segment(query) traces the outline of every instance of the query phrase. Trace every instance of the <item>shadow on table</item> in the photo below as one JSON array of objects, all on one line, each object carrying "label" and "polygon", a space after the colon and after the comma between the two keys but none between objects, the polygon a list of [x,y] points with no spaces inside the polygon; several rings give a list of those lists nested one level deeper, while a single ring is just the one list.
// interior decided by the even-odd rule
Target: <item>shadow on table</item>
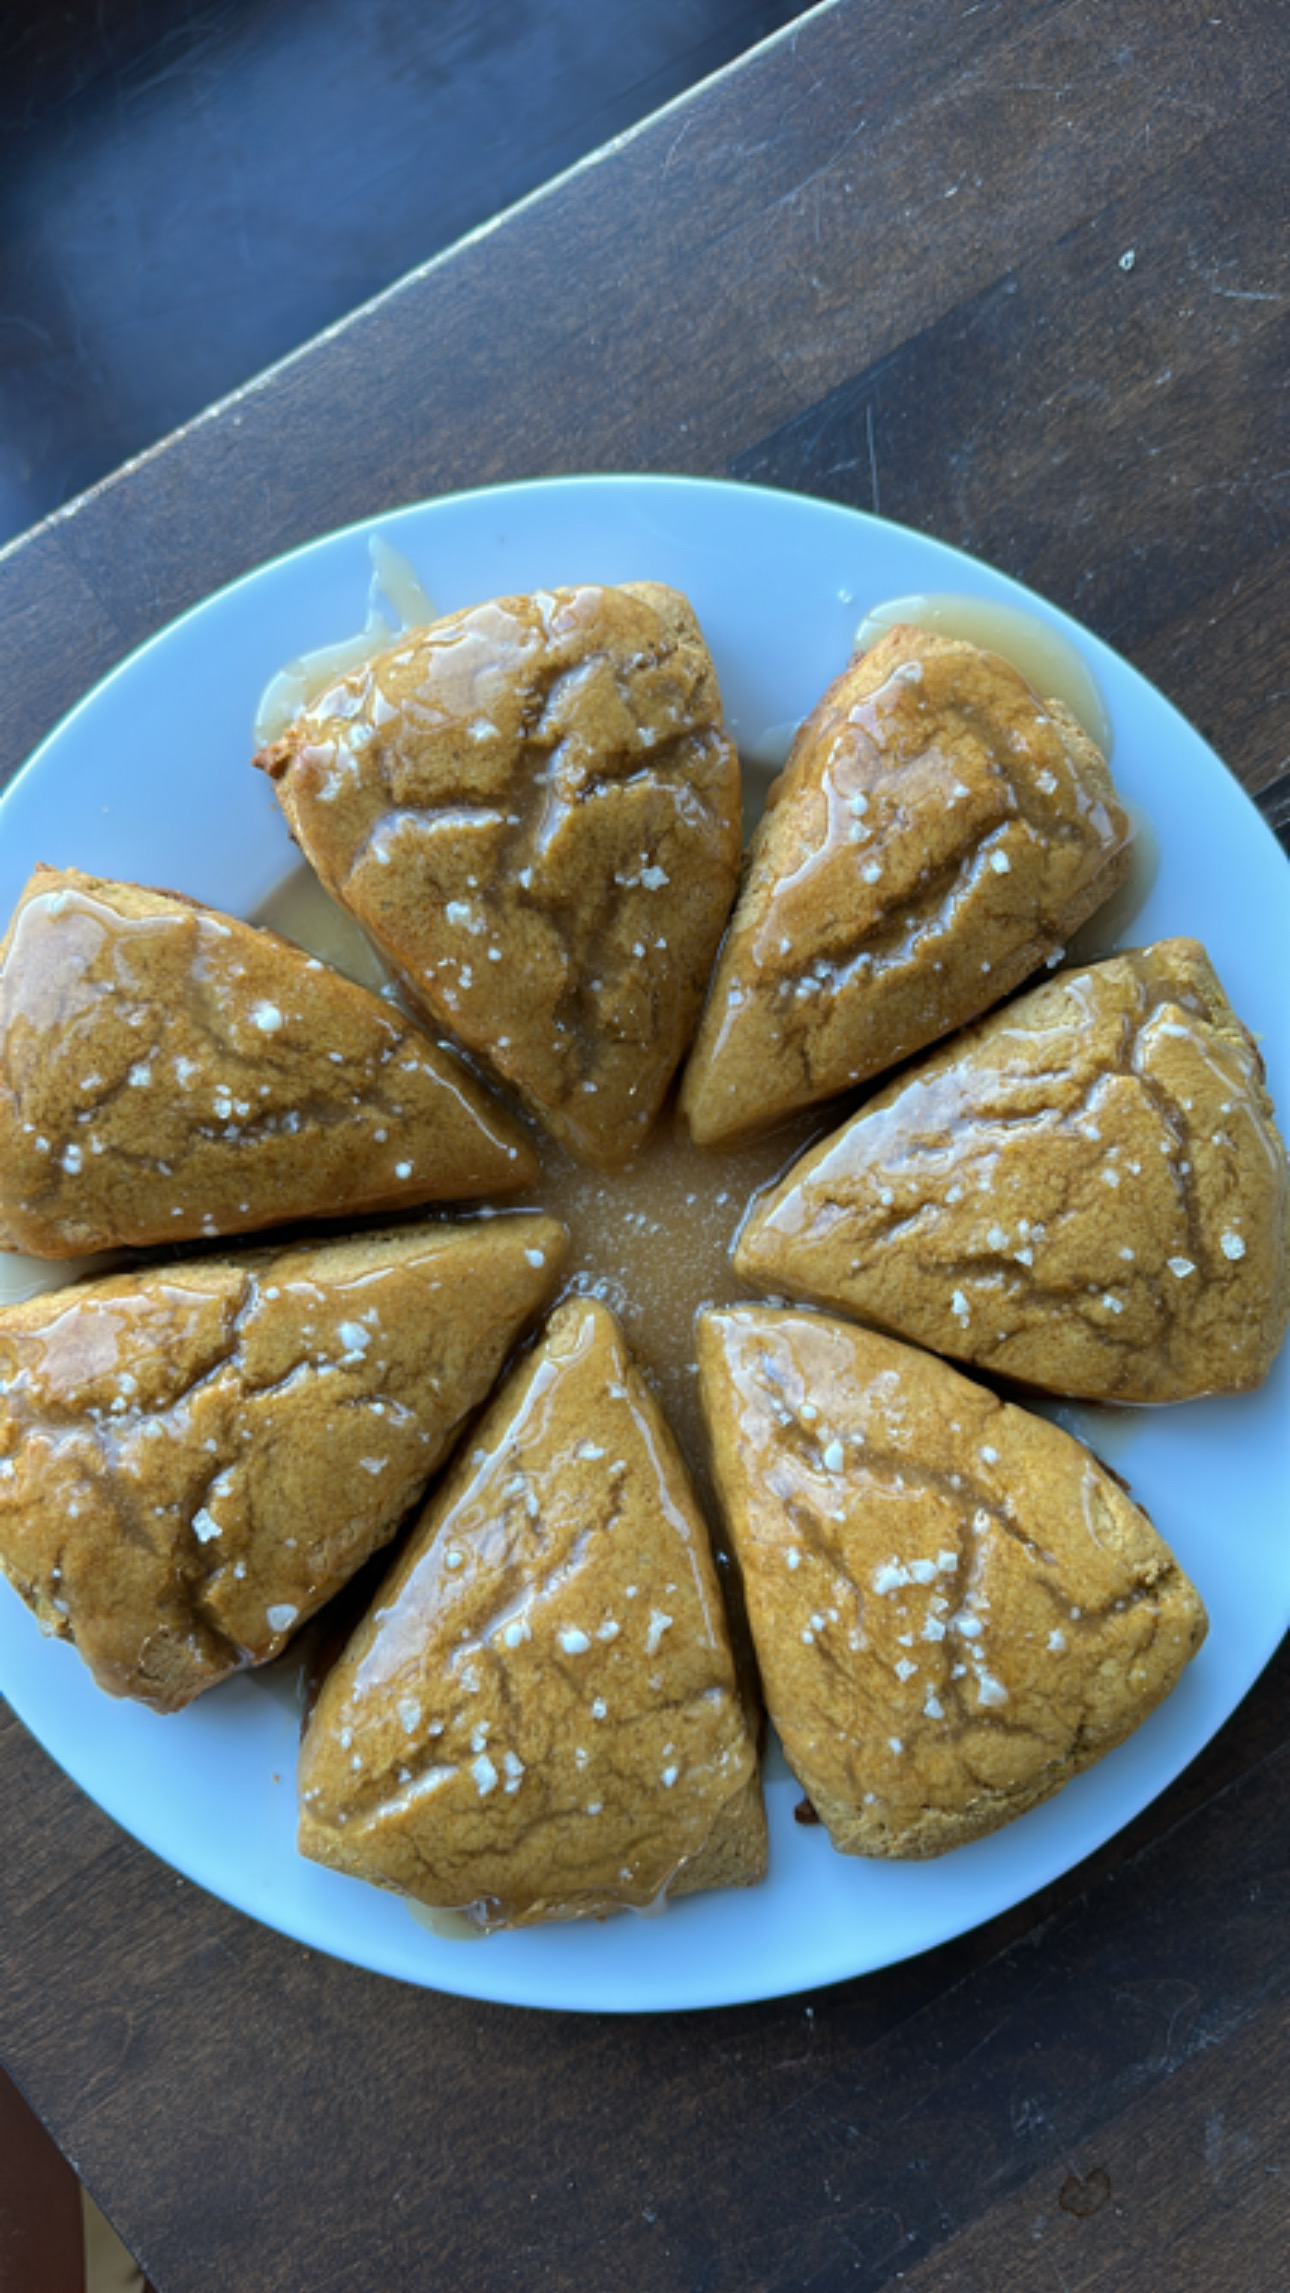
[{"label": "shadow on table", "polygon": [[237,0],[178,15],[170,0],[103,8],[100,0],[73,0],[56,10],[8,10],[0,33],[0,266],[7,284],[0,326],[0,540],[20,531],[422,262],[805,11],[806,0],[507,0],[389,0],[369,12],[346,0]]}]

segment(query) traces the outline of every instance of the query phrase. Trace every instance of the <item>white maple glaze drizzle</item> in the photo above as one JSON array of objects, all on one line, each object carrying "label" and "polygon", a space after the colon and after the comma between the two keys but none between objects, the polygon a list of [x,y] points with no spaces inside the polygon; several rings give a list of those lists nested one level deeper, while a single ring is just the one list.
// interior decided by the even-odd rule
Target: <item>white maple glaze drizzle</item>
[{"label": "white maple glaze drizzle", "polygon": [[[379,534],[372,534],[368,545],[372,568],[366,625],[360,632],[309,651],[288,662],[268,683],[259,700],[254,723],[255,744],[261,748],[279,737],[296,715],[349,670],[361,665],[395,641],[402,629],[424,626],[437,619],[435,607],[410,562]],[[397,618],[391,620],[380,610],[378,600],[383,597]]]},{"label": "white maple glaze drizzle", "polygon": [[1023,608],[959,593],[926,593],[883,601],[871,607],[855,633],[855,651],[865,652],[895,624],[906,622],[965,640],[999,654],[1017,668],[1041,699],[1060,698],[1109,759],[1114,730],[1099,687],[1081,652],[1056,626]]},{"label": "white maple glaze drizzle", "polygon": [[391,986],[391,975],[353,918],[332,899],[308,865],[303,862],[277,884],[249,920],[259,927],[271,929],[372,992],[382,993]]},{"label": "white maple glaze drizzle", "polygon": [[440,1941],[461,1942],[480,1942],[487,1939],[486,1932],[472,1921],[465,1912],[431,1906],[405,1897],[405,1908],[416,1923],[428,1930]]},{"label": "white maple glaze drizzle", "polygon": [[1142,943],[1131,929],[1156,880],[1160,864],[1159,841],[1152,821],[1140,806],[1121,797],[1132,823],[1129,874],[1114,895],[1073,934],[1064,954],[1063,969],[1092,964],[1105,959],[1123,947]]},{"label": "white maple glaze drizzle", "polygon": [[439,619],[437,608],[408,558],[377,532],[369,538],[369,553],[373,570],[372,590],[381,592],[399,616],[405,628],[424,627]]},{"label": "white maple glaze drizzle", "polygon": [[12,1251],[0,1252],[0,1307],[15,1305],[35,1296],[116,1270],[122,1264],[122,1252],[110,1251],[89,1256],[51,1261]]}]

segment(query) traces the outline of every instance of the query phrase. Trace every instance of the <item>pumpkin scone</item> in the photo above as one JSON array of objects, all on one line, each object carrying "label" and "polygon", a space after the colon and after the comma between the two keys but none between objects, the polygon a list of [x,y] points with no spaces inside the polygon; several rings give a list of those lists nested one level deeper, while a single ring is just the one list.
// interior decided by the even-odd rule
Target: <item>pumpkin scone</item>
[{"label": "pumpkin scone", "polygon": [[850,663],[803,725],[754,844],[750,868],[719,961],[684,1080],[682,1105],[697,1143],[714,1144],[768,1126],[794,1110],[849,1089],[981,1014],[1043,964],[1115,889],[1128,872],[1130,829],[1102,755],[1061,702],[1040,700],[1010,663],[967,642],[903,624]]},{"label": "pumpkin scone", "polygon": [[484,1399],[514,1342],[551,1293],[564,1254],[565,1230],[552,1220],[516,1217],[460,1226],[436,1224],[306,1247],[185,1261],[72,1285],[0,1312],[0,1566],[47,1631],[72,1640],[101,1688],[173,1711],[238,1668],[267,1661],[396,1529],[442,1458],[462,1419]]},{"label": "pumpkin scone", "polygon": [[1170,1691],[1206,1632],[1202,1601],[1147,1518],[1088,1450],[1054,1425],[997,1399],[939,1361],[874,1333],[803,1311],[743,1306],[702,1316],[698,1358],[720,1492],[743,1577],[768,1706],[791,1766],[842,1853],[909,1858],[931,1857],[993,1830],[1044,1800],[1126,1737]]},{"label": "pumpkin scone", "polygon": [[495,600],[416,631],[326,691],[255,762],[270,774],[292,831],[330,894],[351,911],[403,981],[408,995],[492,1067],[575,1156],[609,1168],[627,1160],[650,1126],[691,1036],[737,881],[742,828],[737,754],[724,732],[716,674],[691,608],[680,594],[652,582],[615,588],[587,586]]},{"label": "pumpkin scone", "polygon": [[325,1680],[304,1739],[300,1767],[300,1849],[351,1875],[466,1914],[484,1930],[591,1916],[717,1886],[751,1884],[765,1873],[766,1833],[752,1732],[740,1698],[708,1535],[668,1429],[609,1311],[579,1297],[557,1310],[535,1352],[511,1377],[453,1466],[349,1646]]},{"label": "pumpkin scone", "polygon": [[531,1144],[464,1068],[399,1011],[278,936],[174,894],[40,866],[29,881],[0,950],[0,1245],[49,1258],[247,1232],[298,1218],[333,1218],[505,1191],[532,1184],[538,1168]]},{"label": "pumpkin scone", "polygon": [[1065,974],[1029,993],[901,1076],[837,1133],[809,1152],[755,1208],[735,1246],[735,1266],[745,1281],[840,1310],[935,1350],[1059,1394],[1155,1404],[1250,1389],[1263,1381],[1284,1337],[1290,1308],[1289,1173],[1256,1045],[1233,1011],[1201,945],[1179,938]]}]

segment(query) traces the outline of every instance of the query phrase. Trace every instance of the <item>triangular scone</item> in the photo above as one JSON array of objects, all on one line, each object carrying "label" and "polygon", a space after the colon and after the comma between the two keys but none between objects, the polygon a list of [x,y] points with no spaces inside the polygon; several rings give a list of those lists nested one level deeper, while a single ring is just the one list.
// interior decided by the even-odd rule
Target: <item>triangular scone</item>
[{"label": "triangular scone", "polygon": [[938,1351],[1060,1394],[1139,1403],[1243,1391],[1262,1382],[1284,1336],[1290,1305],[1287,1165],[1255,1044],[1233,1012],[1199,943],[1176,939],[1053,979],[906,1073],[833,1137],[814,1149],[757,1205],[736,1246],[735,1265],[745,1281],[841,1310]]},{"label": "triangular scone", "polygon": [[73,1640],[101,1688],[173,1711],[238,1668],[267,1660],[388,1539],[419,1496],[464,1416],[483,1400],[517,1337],[551,1293],[565,1250],[565,1231],[552,1220],[515,1217],[459,1226],[432,1224],[311,1247],[204,1258],[73,1285],[0,1312],[0,1566],[47,1630]]},{"label": "triangular scone", "polygon": [[530,1143],[465,1069],[398,1010],[280,937],[174,894],[40,866],[30,879],[0,950],[0,1245],[55,1259],[111,1248],[248,1232],[301,1217],[337,1218],[532,1185],[538,1167]]},{"label": "triangular scone", "polygon": [[682,1103],[697,1142],[714,1143],[755,1130],[863,1081],[983,1012],[1041,965],[1127,874],[1130,827],[1101,754],[1061,702],[1040,702],[1017,670],[996,655],[920,628],[899,626],[849,665],[802,727],[758,838],[685,1075]]},{"label": "triangular scone", "polygon": [[749,1884],[764,1874],[766,1837],[754,1744],[741,1702],[709,1540],[678,1452],[609,1312],[582,1297],[558,1309],[530,1360],[516,1370],[452,1468],[349,1647],[326,1679],[305,1736],[300,1769],[302,1851],[343,1871],[498,1927],[593,1915],[717,1885]]},{"label": "triangular scone", "polygon": [[841,1852],[871,1856],[930,1857],[993,1830],[1044,1799],[1126,1737],[1169,1692],[1206,1632],[1203,1604],[1149,1521],[1087,1449],[1052,1424],[998,1400],[934,1358],[846,1324],[798,1311],[742,1306],[700,1318],[699,1366],[721,1497],[743,1578],[768,1706],[791,1766]]},{"label": "triangular scone", "polygon": [[493,1067],[578,1158],[609,1167],[626,1161],[651,1124],[691,1036],[738,877],[741,814],[738,757],[723,730],[717,678],[692,609],[676,591],[647,583],[559,590],[487,603],[414,633],[325,692],[257,762],[271,774],[291,829],[329,892],[352,912],[401,977],[410,996]]}]

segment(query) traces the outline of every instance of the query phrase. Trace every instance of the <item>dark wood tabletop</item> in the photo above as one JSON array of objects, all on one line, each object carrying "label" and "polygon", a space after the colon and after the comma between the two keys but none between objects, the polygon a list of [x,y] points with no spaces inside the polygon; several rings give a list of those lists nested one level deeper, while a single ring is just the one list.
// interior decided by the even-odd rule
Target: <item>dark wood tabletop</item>
[{"label": "dark wood tabletop", "polygon": [[[116,660],[212,588],[315,534],[403,502],[496,481],[576,470],[675,471],[753,480],[871,509],[965,547],[1030,583],[1122,650],[1203,731],[1274,823],[1289,818],[1286,155],[1290,20],[1280,0],[989,0],[834,1],[408,279],[0,555],[0,779]],[[628,2018],[520,2011],[419,1991],[316,1956],[188,1885],[111,1824],[0,1709],[0,2051],[19,2085],[164,2293],[388,2293],[542,2287],[554,2293],[707,2293],[904,2286],[908,2292],[1273,2293],[1286,2282],[1290,2147],[1290,1665],[1285,1648],[1207,1752],[1132,1827],[1042,1895],[928,1956],[804,1998],[687,2015]]]}]

